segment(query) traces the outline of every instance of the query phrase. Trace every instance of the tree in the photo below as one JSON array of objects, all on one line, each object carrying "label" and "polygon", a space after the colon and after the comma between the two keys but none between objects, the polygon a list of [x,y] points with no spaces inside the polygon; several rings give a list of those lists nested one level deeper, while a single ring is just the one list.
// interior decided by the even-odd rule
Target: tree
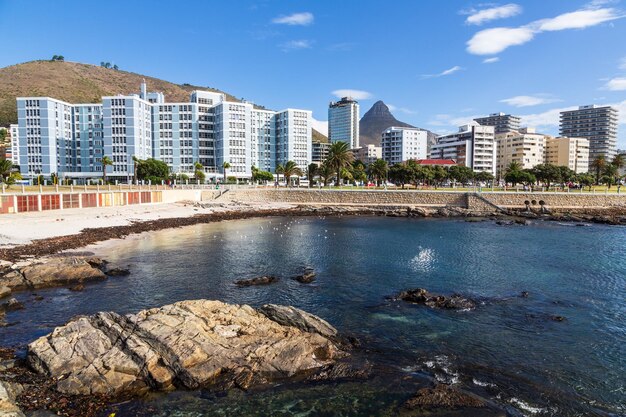
[{"label": "tree", "polygon": [[[7,133],[7,129],[5,128],[0,128],[0,142],[2,142],[6,139]],[[3,157],[5,155],[0,155],[0,157]]]},{"label": "tree", "polygon": [[205,179],[204,166],[198,161],[194,163],[194,175],[195,179],[201,181],[199,182],[204,183]]},{"label": "tree", "polygon": [[352,164],[350,172],[353,181],[357,182],[363,182],[367,180],[366,168],[362,161],[358,160],[355,160]]},{"label": "tree", "polygon": [[561,180],[561,172],[558,167],[552,164],[541,164],[534,166],[531,171],[535,176],[537,180],[542,182],[549,188],[552,182],[557,182]]},{"label": "tree", "polygon": [[464,166],[460,166],[452,166],[449,170],[449,175],[451,179],[462,184],[466,184],[467,183],[474,178],[474,173],[472,169],[468,167]]},{"label": "tree", "polygon": [[275,179],[274,178],[271,172],[259,170],[258,168],[253,165],[252,168],[252,181],[259,182],[263,181],[264,182],[272,181]]},{"label": "tree", "polygon": [[337,182],[337,186],[339,186],[341,181],[341,175],[342,169],[349,167],[354,159],[353,153],[351,152],[347,143],[340,141],[334,143],[330,146],[328,155],[326,161],[333,169],[336,173]]},{"label": "tree", "polygon": [[318,166],[316,163],[312,163],[307,166],[306,173],[307,178],[309,183],[309,187],[313,186],[314,177],[317,175],[318,171]]},{"label": "tree", "polygon": [[449,176],[449,172],[444,168],[441,166],[437,165],[432,168],[433,173],[433,177],[434,183],[436,188],[442,184]]},{"label": "tree", "polygon": [[595,180],[594,176],[588,173],[581,173],[576,176],[576,181],[580,184],[581,188],[585,186],[589,187],[589,191],[591,191],[592,185],[594,184]]},{"label": "tree", "polygon": [[60,55],[53,55],[51,59],[51,61],[64,61],[64,56]]},{"label": "tree", "polygon": [[302,171],[294,161],[287,161],[284,166],[283,169],[283,174],[287,183],[288,186],[291,186],[291,178],[292,176],[296,176],[300,177],[304,174],[303,173]]},{"label": "tree", "polygon": [[113,65],[113,67],[111,67],[115,70],[118,70],[119,69],[118,65]]},{"label": "tree", "polygon": [[388,165],[386,161],[382,159],[378,159],[369,164],[368,170],[370,177],[375,181],[377,186],[380,186],[381,182],[386,180],[388,175],[389,169]]},{"label": "tree", "polygon": [[603,173],[602,182],[606,184],[609,188],[613,185],[618,182],[619,172],[617,166],[611,163],[611,164],[606,165],[603,171]]},{"label": "tree", "polygon": [[322,163],[318,170],[318,173],[323,180],[324,186],[327,186],[329,181],[333,176],[335,173],[334,174],[334,169],[325,161],[326,162]]},{"label": "tree", "polygon": [[103,178],[103,184],[106,184],[106,167],[109,166],[113,165],[113,161],[107,156],[103,156],[101,162],[102,166]]},{"label": "tree", "polygon": [[390,180],[397,184],[401,184],[401,187],[404,188],[404,185],[411,182],[412,176],[410,169],[406,164],[400,163],[402,164],[395,164],[390,167],[388,175]]},{"label": "tree", "polygon": [[487,171],[481,171],[475,174],[475,178],[477,181],[484,182],[489,182],[494,180],[494,178],[493,174]]},{"label": "tree", "polygon": [[604,170],[607,164],[607,163],[606,159],[604,155],[599,155],[591,162],[590,167],[591,168],[595,171],[596,177],[596,185],[598,185],[600,181],[600,176],[601,174]]},{"label": "tree", "polygon": [[277,164],[275,168],[275,172],[277,176],[277,181],[280,182],[280,175],[283,174],[284,174],[284,168],[282,164]]},{"label": "tree", "polygon": [[15,167],[10,160],[0,159],[0,182],[5,184],[10,185],[14,184],[16,179],[21,179],[21,175],[15,171]]},{"label": "tree", "polygon": [[[151,158],[144,160],[138,160],[137,169],[137,179],[145,181],[149,181],[154,184],[158,184],[162,181],[167,180],[170,176],[169,168],[165,162]],[[180,180],[185,180],[189,178],[185,175],[186,179],[181,176],[173,178],[175,179]]]},{"label": "tree", "polygon": [[227,178],[227,169],[231,168],[231,164],[229,162],[225,161],[224,161],[222,165],[223,171],[224,182],[226,182]]},{"label": "tree", "polygon": [[611,163],[613,165],[617,168],[618,172],[626,166],[626,155],[624,154],[617,154],[613,159]]}]

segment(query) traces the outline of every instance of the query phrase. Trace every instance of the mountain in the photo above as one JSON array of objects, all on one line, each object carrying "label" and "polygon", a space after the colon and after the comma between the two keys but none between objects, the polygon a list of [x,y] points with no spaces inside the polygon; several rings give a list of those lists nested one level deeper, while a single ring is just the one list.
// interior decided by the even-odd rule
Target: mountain
[{"label": "mountain", "polygon": [[[416,127],[407,123],[399,121],[393,116],[388,107],[384,102],[379,100],[366,112],[359,122],[360,136],[360,145],[365,146],[372,144],[379,146],[381,145],[381,135],[384,130],[392,126],[403,127]],[[437,135],[425,129],[420,129],[428,132],[428,140],[429,144],[433,143]]]},{"label": "mountain", "polygon": [[[16,97],[33,96],[47,96],[71,103],[100,103],[103,96],[138,93],[142,79],[146,80],[148,91],[156,91],[163,92],[167,101],[172,102],[188,102],[190,91],[197,90],[219,92],[225,94],[227,100],[238,102],[242,101],[232,95],[211,87],[203,87],[186,84],[177,84],[145,75],[88,64],[62,61],[49,61],[39,60],[0,68],[0,126],[6,126],[17,122]],[[320,135],[320,140],[323,135],[314,130],[313,136]],[[256,104],[255,108],[265,108]]]}]

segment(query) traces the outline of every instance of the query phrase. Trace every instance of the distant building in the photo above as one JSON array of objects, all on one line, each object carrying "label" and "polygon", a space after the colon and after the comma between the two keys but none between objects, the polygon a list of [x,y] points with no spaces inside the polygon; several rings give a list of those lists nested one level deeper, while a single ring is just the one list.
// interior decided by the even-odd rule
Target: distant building
[{"label": "distant building", "polygon": [[452,159],[459,165],[468,167],[477,172],[484,171],[488,172],[495,176],[496,172],[496,147],[494,130],[494,126],[481,126],[478,122],[473,122],[467,125],[460,126],[458,132],[451,134],[438,137],[436,144],[431,146],[430,159]]},{"label": "distant building", "polygon": [[349,97],[345,97],[338,101],[329,103],[328,118],[329,122],[328,127],[329,139],[331,143],[342,141],[348,143],[349,147],[354,149],[359,147],[359,105],[357,101],[353,100]]},{"label": "distant building", "polygon": [[584,138],[589,140],[589,159],[590,163],[597,157],[603,155],[610,162],[616,154],[618,118],[618,112],[615,108],[608,106],[599,107],[594,105],[579,106],[578,110],[560,112],[560,136],[571,137]]},{"label": "distant building", "polygon": [[566,166],[577,173],[581,173],[588,172],[589,166],[589,141],[584,138],[552,137],[548,137],[546,141],[545,162],[549,164],[560,166]]},{"label": "distant building", "polygon": [[312,159],[312,112],[306,110],[288,109],[278,112],[256,109],[252,103],[228,102],[222,93],[203,91],[193,91],[188,103],[167,103],[162,93],[148,92],[144,81],[139,94],[103,97],[101,104],[72,104],[47,97],[17,97],[18,118],[16,155],[22,175],[29,180],[41,174],[48,177],[54,172],[62,178],[83,179],[102,178],[102,158],[107,155],[114,163],[107,167],[107,177],[113,180],[130,180],[134,175],[134,157],[141,159],[154,158],[165,162],[172,173],[193,175],[196,161],[202,164],[208,177],[218,178],[224,162],[231,164],[228,174],[240,178],[250,178],[252,166],[274,172],[276,164],[293,160],[303,171]]},{"label": "distant building", "polygon": [[326,159],[328,155],[331,144],[323,142],[312,142],[312,162],[317,163],[315,164],[321,165]]},{"label": "distant building", "polygon": [[17,124],[11,124],[8,130],[11,140],[11,144],[10,148],[11,154],[11,160],[14,165],[19,165],[19,130]]},{"label": "distant building", "polygon": [[497,153],[496,174],[499,178],[503,177],[508,166],[513,162],[518,163],[522,169],[530,169],[537,165],[544,163],[545,155],[545,135],[537,134],[533,128],[523,128],[516,131],[510,131],[495,135],[497,147]]},{"label": "distant building", "polygon": [[366,146],[355,149],[352,150],[355,159],[361,161],[365,164],[368,165],[378,159],[382,159],[382,146],[378,146],[371,144]]},{"label": "distant building", "polygon": [[388,127],[382,134],[382,158],[390,165],[401,163],[411,159],[426,159],[428,151],[428,132],[417,128],[397,127]]},{"label": "distant building", "polygon": [[493,126],[495,130],[495,134],[505,133],[509,131],[518,131],[520,128],[520,124],[521,118],[517,116],[512,115],[503,113],[493,113],[488,116],[474,119],[474,121],[478,123],[483,126]]}]

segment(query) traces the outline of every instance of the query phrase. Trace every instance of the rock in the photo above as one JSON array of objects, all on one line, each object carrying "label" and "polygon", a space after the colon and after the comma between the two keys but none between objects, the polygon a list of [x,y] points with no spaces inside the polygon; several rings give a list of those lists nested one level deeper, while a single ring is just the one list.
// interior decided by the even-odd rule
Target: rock
[{"label": "rock", "polygon": [[0,299],[8,296],[11,295],[11,290],[9,287],[5,286],[0,286]]},{"label": "rock", "polygon": [[561,322],[565,321],[567,319],[563,316],[557,315],[553,315],[549,318],[554,321]]},{"label": "rock", "polygon": [[497,220],[495,223],[498,225],[503,225],[507,226],[514,225],[515,223],[514,221],[510,220]]},{"label": "rock", "polygon": [[302,275],[299,275],[293,278],[295,280],[301,283],[305,283],[306,284],[310,283],[314,281],[316,277],[316,272],[315,274],[314,270],[310,269],[307,268]]},{"label": "rock", "polygon": [[105,274],[99,269],[93,266],[94,258],[67,257],[63,258],[52,258],[42,263],[36,263],[23,268],[22,272],[29,287],[34,288],[38,288],[59,285],[65,285],[76,282],[80,282],[88,280],[102,280],[106,279]]},{"label": "rock", "polygon": [[275,306],[271,311],[286,312],[274,314],[275,317],[295,317],[293,325],[284,325],[247,305],[232,305],[210,300],[195,300],[180,302],[123,316],[112,312],[102,312],[91,316],[78,318],[31,343],[28,347],[28,362],[32,368],[53,378],[57,390],[66,394],[137,394],[151,389],[162,390],[177,388],[196,389],[209,386],[247,388],[251,386],[323,369],[348,355],[333,341],[321,333],[334,334],[332,326],[316,317],[289,307]]},{"label": "rock", "polygon": [[77,285],[70,287],[70,291],[76,292],[83,291],[85,287],[83,284],[77,284]]},{"label": "rock", "polygon": [[16,404],[16,397],[24,390],[20,384],[0,380],[0,416],[5,417],[24,417],[24,415],[20,409]]},{"label": "rock", "polygon": [[130,270],[125,268],[110,268],[112,269],[107,269],[105,272],[106,275],[115,277],[118,276],[126,276],[130,275]]},{"label": "rock", "polygon": [[476,303],[457,294],[448,297],[441,295],[432,294],[422,288],[417,288],[401,292],[397,297],[397,298],[408,302],[425,305],[431,308],[464,310],[467,309],[472,309],[476,307]]},{"label": "rock", "polygon": [[18,301],[18,300],[14,298],[10,298],[9,300],[0,305],[0,311],[6,312],[7,311],[14,311],[19,310],[24,308],[23,304]]},{"label": "rock", "polygon": [[0,285],[8,287],[12,289],[20,289],[25,288],[29,285],[21,273],[17,270],[11,270],[11,271],[1,276],[0,277]]},{"label": "rock", "polygon": [[271,276],[262,276],[254,278],[251,279],[239,280],[235,282],[236,285],[242,287],[261,285],[268,285],[273,283],[278,282],[278,278]]},{"label": "rock", "polygon": [[337,336],[337,330],[327,322],[320,318],[304,311],[291,306],[286,306],[271,304],[265,304],[258,311],[271,320],[285,326],[289,326],[294,327],[306,332],[316,333],[329,338]]},{"label": "rock", "polygon": [[416,409],[435,409],[480,408],[485,407],[485,401],[466,393],[460,391],[443,384],[439,384],[432,388],[424,388],[419,390],[415,395],[405,402],[404,407],[411,410]]},{"label": "rock", "polygon": [[529,292],[527,291],[522,291],[520,295],[520,297],[524,298],[528,298],[529,296]]}]

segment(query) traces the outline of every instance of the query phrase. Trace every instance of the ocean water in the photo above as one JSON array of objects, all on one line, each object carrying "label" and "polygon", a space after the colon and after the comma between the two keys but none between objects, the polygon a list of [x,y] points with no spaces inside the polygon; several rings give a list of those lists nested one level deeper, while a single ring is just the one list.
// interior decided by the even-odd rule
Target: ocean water
[{"label": "ocean water", "polygon": [[[269,302],[296,306],[324,318],[344,333],[359,338],[363,347],[356,354],[374,365],[373,377],[365,381],[312,384],[289,384],[246,393],[179,392],[156,395],[111,407],[121,415],[170,416],[327,416],[370,416],[397,415],[399,407],[415,390],[438,380],[487,398],[504,411],[500,415],[484,409],[473,415],[578,416],[626,415],[626,227],[595,225],[585,227],[541,221],[529,226],[500,226],[490,221],[474,223],[457,220],[434,220],[372,217],[276,218],[224,222],[155,232],[104,245],[97,252],[116,266],[129,266],[132,275],[89,285],[79,294],[63,288],[36,291],[45,298],[38,302],[30,291],[17,295],[27,309],[9,313],[6,319],[15,325],[0,329],[0,345],[23,346],[77,315],[112,310],[125,313],[186,299],[206,298],[258,306]],[[439,311],[388,299],[402,290],[419,286],[441,294],[459,293],[481,301],[474,311]],[[281,278],[271,286],[238,288],[233,281],[267,274]],[[307,286],[289,279],[307,267],[315,268],[317,280]],[[550,320],[555,314],[566,318],[561,322]],[[528,290],[528,298],[519,295]]]}]

